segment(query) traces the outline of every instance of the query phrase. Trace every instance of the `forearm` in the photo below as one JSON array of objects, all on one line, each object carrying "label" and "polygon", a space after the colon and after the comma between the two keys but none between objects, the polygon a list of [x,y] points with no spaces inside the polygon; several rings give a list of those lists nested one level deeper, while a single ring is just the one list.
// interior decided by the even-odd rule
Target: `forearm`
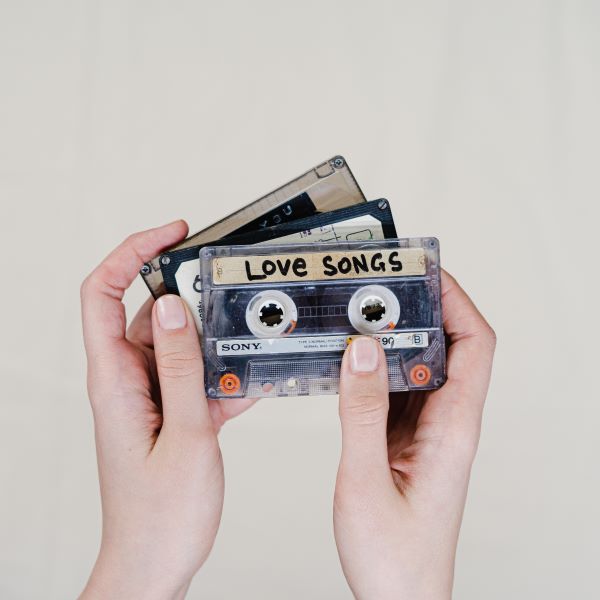
[{"label": "forearm", "polygon": [[184,600],[192,579],[183,579],[172,578],[167,574],[160,574],[155,571],[143,574],[130,569],[103,556],[99,556],[85,588],[80,596],[80,600],[103,600],[107,599],[114,600],[137,598],[148,600]]}]

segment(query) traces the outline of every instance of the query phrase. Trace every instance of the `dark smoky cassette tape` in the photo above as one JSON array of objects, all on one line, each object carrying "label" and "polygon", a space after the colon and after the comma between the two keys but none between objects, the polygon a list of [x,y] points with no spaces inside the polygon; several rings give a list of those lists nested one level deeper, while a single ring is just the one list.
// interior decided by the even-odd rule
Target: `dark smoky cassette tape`
[{"label": "dark smoky cassette tape", "polygon": [[[344,157],[338,155],[318,165],[291,181],[191,236],[169,249],[173,251],[208,245],[222,238],[255,233],[269,227],[341,208],[364,203],[366,199],[354,177]],[[164,254],[153,258],[142,266],[140,273],[153,296],[157,298],[167,292],[162,270]]]},{"label": "dark smoky cassette tape", "polygon": [[391,391],[424,390],[439,388],[445,382],[445,350],[441,306],[439,244],[436,238],[412,238],[379,241],[265,246],[224,246],[203,248],[200,253],[205,320],[203,337],[207,394],[212,398],[317,395],[338,393],[342,353],[356,335],[368,335],[377,339],[385,351]]}]

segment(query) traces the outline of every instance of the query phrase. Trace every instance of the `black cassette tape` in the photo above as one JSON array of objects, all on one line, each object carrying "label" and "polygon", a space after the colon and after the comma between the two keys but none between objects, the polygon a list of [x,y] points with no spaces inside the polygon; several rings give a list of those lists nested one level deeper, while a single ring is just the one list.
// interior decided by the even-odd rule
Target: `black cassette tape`
[{"label": "black cassette tape", "polygon": [[[383,199],[379,199],[293,221],[247,233],[224,238],[208,245],[264,245],[296,243],[362,240],[379,240],[397,237],[389,201]],[[199,251],[205,244],[197,246],[169,251],[160,256],[160,260],[165,287],[168,293],[178,294],[188,305],[194,317],[198,331],[202,333],[202,316],[203,310],[201,296],[200,266],[198,261]]]},{"label": "black cassette tape", "polygon": [[438,389],[445,380],[445,351],[441,307],[439,245],[435,238],[412,238],[380,241],[266,246],[233,246],[205,247],[200,252],[205,319],[203,337],[207,394],[212,398],[317,395],[337,393],[342,353],[356,335],[370,335],[379,341],[385,351],[391,391]]}]

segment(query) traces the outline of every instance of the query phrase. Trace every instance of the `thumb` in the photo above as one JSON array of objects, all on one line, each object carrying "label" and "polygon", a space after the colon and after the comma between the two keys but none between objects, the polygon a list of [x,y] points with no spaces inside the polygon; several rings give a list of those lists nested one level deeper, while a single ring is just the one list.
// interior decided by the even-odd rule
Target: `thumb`
[{"label": "thumb", "polygon": [[359,477],[366,476],[372,478],[377,472],[389,474],[389,467],[387,445],[387,421],[389,402],[387,365],[383,349],[377,340],[370,337],[358,337],[351,342],[346,350],[342,363],[340,385],[340,402],[339,407],[342,431],[342,448],[341,467],[343,471],[353,473]]},{"label": "thumb", "polygon": [[163,416],[163,431],[172,430],[177,436],[187,431],[195,435],[212,428],[204,386],[204,371],[198,335],[192,316],[183,301],[177,295],[164,295],[157,300],[154,306],[152,320],[154,347],[161,392]]}]

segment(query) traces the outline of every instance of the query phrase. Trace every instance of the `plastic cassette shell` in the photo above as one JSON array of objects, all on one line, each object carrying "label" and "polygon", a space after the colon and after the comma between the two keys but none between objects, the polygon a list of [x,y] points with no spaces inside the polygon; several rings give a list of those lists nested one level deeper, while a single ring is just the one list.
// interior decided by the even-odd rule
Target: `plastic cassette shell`
[{"label": "plastic cassette shell", "polygon": [[[341,360],[345,347],[358,335],[370,335],[380,342],[385,352],[391,391],[427,390],[439,388],[445,381],[445,346],[442,320],[439,245],[436,238],[408,238],[381,241],[265,246],[234,246],[204,247],[200,253],[205,318],[203,338],[207,395],[212,398],[317,395],[338,393]],[[261,321],[265,332],[260,335]]]},{"label": "plastic cassette shell", "polygon": [[[396,237],[396,232],[389,202],[385,198],[379,199],[314,215],[306,218],[298,219],[275,226],[263,228],[254,232],[229,236],[222,239],[211,242],[207,245],[214,246],[252,245],[260,243],[266,243],[271,240],[316,228],[339,224],[352,219],[371,217],[380,225],[384,238]],[[166,291],[175,294],[179,293],[176,278],[177,271],[182,263],[193,260],[197,263],[199,253],[202,247],[208,244],[199,245],[167,251],[160,256]]]},{"label": "plastic cassette shell", "polygon": [[[390,205],[386,199],[380,199],[362,203],[265,228],[243,234],[227,237],[205,245],[265,245],[297,243],[362,240],[378,240],[397,237]],[[180,295],[192,312],[199,334],[203,329],[202,322],[203,308],[201,300],[200,266],[198,258],[202,245],[165,252],[160,257],[165,288],[168,293]]]},{"label": "plastic cassette shell", "polygon": [[[365,202],[366,199],[344,157],[337,155],[309,170],[293,180],[283,185],[206,228],[190,236],[170,249],[181,249],[207,244],[228,236],[259,230],[263,228],[324,212]],[[142,266],[140,273],[152,295],[156,298],[166,293],[162,272],[161,257],[156,256]]]}]

